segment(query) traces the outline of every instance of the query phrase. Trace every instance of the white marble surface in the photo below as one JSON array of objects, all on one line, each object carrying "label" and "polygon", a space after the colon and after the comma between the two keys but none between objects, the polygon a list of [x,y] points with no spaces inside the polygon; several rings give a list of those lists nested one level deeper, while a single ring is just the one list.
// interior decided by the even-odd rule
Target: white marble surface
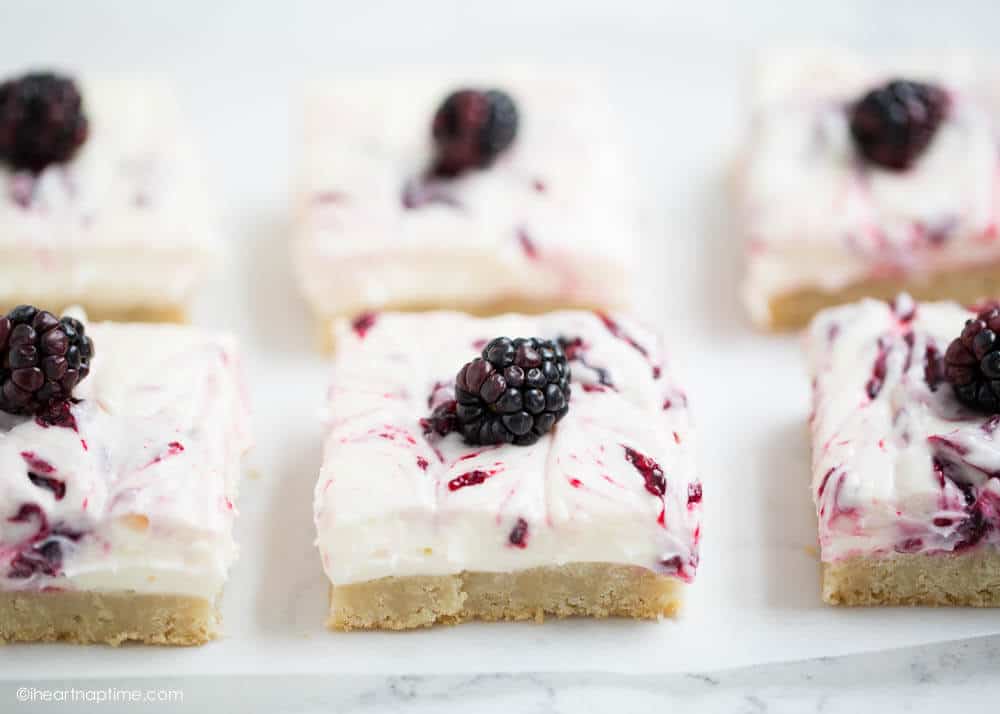
[{"label": "white marble surface", "polygon": [[469,677],[286,677],[277,682],[268,678],[157,680],[95,680],[84,683],[56,680],[40,685],[52,690],[74,687],[96,691],[109,686],[182,691],[183,704],[124,705],[120,704],[17,704],[18,684],[0,684],[0,712],[101,712],[282,712],[286,714],[535,714],[575,714],[585,712],[611,712],[623,714],[683,711],[692,714],[724,712],[734,714],[845,714],[902,712],[925,713],[990,711],[1000,692],[1000,636],[847,658],[832,658],[706,674],[657,677],[593,674],[482,675]]}]

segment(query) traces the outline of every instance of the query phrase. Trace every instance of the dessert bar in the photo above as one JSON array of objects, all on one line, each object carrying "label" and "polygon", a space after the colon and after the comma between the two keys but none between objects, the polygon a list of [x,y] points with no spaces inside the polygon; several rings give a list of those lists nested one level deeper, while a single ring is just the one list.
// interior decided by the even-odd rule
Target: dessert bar
[{"label": "dessert bar", "polygon": [[189,645],[205,642],[219,633],[218,597],[237,552],[232,532],[241,456],[249,444],[248,418],[235,345],[229,337],[175,325],[86,323],[21,306],[0,320],[0,625],[0,642],[53,640],[116,645],[129,640],[158,644]]},{"label": "dessert bar", "polygon": [[195,150],[183,129],[177,103],[168,88],[154,80],[72,79],[45,72],[0,79],[0,308],[6,310],[22,303],[34,303],[57,313],[70,305],[82,305],[93,319],[164,321],[184,321],[192,293],[219,255],[219,241]]},{"label": "dessert bar", "polygon": [[333,318],[354,317],[367,311],[455,309],[480,315],[517,311],[531,313],[574,307],[617,309],[630,304],[638,218],[635,185],[624,161],[608,102],[590,84],[575,78],[505,71],[482,82],[461,77],[389,76],[331,83],[313,88],[307,100],[292,252],[301,287],[328,336]]},{"label": "dessert bar", "polygon": [[331,582],[328,625],[334,629],[403,629],[475,619],[496,620],[544,619],[544,615],[651,618],[674,615],[698,566],[702,489],[695,467],[693,436],[685,393],[664,361],[661,346],[653,334],[629,320],[584,311],[564,311],[535,316],[513,315],[481,318],[450,312],[411,314],[382,313],[339,325],[323,463],[315,494],[315,516],[323,567]]},{"label": "dessert bar", "polygon": [[807,340],[809,363],[814,382],[812,427],[813,455],[812,488],[818,515],[825,602],[840,605],[933,605],[1000,606],[1000,453],[997,430],[1000,425],[1000,310],[987,306],[978,314],[952,303],[915,303],[904,295],[893,303],[867,301],[822,311],[811,324]]},{"label": "dessert bar", "polygon": [[881,63],[835,53],[780,54],[764,64],[759,75],[753,123],[738,175],[739,217],[746,240],[747,272],[744,295],[755,323],[770,328],[802,328],[820,308],[870,297],[890,300],[902,289],[923,300],[951,299],[967,304],[986,296],[1000,295],[1000,235],[998,231],[998,153],[995,92],[990,90],[990,68],[958,56]]}]

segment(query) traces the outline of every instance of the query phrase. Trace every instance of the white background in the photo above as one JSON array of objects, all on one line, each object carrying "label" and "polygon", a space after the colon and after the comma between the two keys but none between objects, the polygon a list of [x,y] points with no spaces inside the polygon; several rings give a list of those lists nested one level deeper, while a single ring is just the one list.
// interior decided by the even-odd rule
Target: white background
[{"label": "white background", "polygon": [[[196,323],[235,330],[243,338],[251,367],[259,442],[241,498],[239,537],[244,549],[225,597],[227,640],[199,650],[114,651],[65,648],[0,649],[0,677],[302,672],[382,674],[597,669],[623,673],[710,670],[780,659],[818,656],[1000,631],[1000,615],[980,612],[832,612],[819,605],[814,523],[808,494],[807,387],[794,338],[762,338],[749,331],[736,295],[740,266],[738,231],[727,214],[726,169],[745,129],[744,90],[754,53],[771,46],[837,44],[878,51],[941,46],[990,49],[1000,27],[1000,7],[987,2],[724,3],[720,2],[378,2],[40,2],[0,1],[0,73],[48,65],[75,71],[166,74],[177,85],[217,192],[232,259],[198,304]],[[380,67],[496,62],[510,60],[602,67],[612,79],[612,98],[626,122],[644,180],[647,235],[636,292],[640,313],[669,332],[677,361],[688,366],[706,487],[706,546],[695,608],[682,624],[576,623],[534,626],[469,626],[412,635],[331,635],[321,629],[325,588],[311,541],[311,491],[319,460],[318,414],[324,377],[308,316],[294,291],[285,250],[288,192],[294,162],[297,88],[307,79]]]}]

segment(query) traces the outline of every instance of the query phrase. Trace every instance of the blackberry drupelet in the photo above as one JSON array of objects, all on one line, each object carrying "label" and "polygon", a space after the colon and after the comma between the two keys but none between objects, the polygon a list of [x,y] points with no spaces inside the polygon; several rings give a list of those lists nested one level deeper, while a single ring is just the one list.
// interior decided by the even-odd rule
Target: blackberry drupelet
[{"label": "blackberry drupelet", "polygon": [[951,383],[956,396],[964,404],[974,409],[992,414],[1000,413],[1000,306],[995,305],[985,309],[974,319],[968,320],[960,336],[949,345],[944,358],[944,378]]},{"label": "blackberry drupelet", "polygon": [[499,154],[508,148],[515,138],[518,127],[518,114],[516,106],[510,96],[499,90],[484,91],[464,89],[451,93],[438,109],[433,119],[432,133],[437,153],[431,174],[446,178],[455,176],[469,169],[488,167]]},{"label": "blackberry drupelet", "polygon": [[74,82],[70,79],[50,73],[32,73],[0,84],[0,159],[14,168],[39,172],[48,165],[69,160],[86,139],[88,131],[88,121],[83,111],[81,96]]},{"label": "blackberry drupelet", "polygon": [[445,436],[450,433],[457,430],[457,418],[456,416],[457,404],[455,400],[448,400],[435,408],[430,417],[425,423],[425,431],[428,433],[434,432],[440,436]]},{"label": "blackberry drupelet", "polygon": [[570,369],[562,349],[555,342],[533,338],[511,338],[499,337],[487,344],[479,357],[463,366],[456,378],[456,416],[458,429],[468,443],[476,445],[511,443],[518,445],[531,445],[548,432],[567,413],[570,396]]},{"label": "blackberry drupelet", "polygon": [[50,313],[31,306],[21,305],[0,319],[0,410],[11,414],[39,416],[50,421],[60,418],[75,386],[90,373],[90,361],[94,353],[92,340],[85,335],[84,327],[77,320],[67,317],[59,319]]},{"label": "blackberry drupelet", "polygon": [[909,168],[927,147],[948,111],[949,97],[945,91],[933,85],[903,80],[895,80],[870,91],[851,107],[849,121],[851,134],[858,149],[867,160],[888,169],[899,171]]}]

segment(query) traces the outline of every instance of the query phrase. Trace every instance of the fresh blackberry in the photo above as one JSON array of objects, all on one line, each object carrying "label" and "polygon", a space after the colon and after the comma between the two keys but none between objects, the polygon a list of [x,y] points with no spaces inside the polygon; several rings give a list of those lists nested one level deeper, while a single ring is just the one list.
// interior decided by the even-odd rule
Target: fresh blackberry
[{"label": "fresh blackberry", "polygon": [[570,369],[562,349],[555,342],[537,339],[499,337],[487,344],[479,357],[463,366],[456,378],[456,417],[458,429],[469,444],[486,445],[509,443],[529,446],[551,429],[567,413],[570,396]]},{"label": "fresh blackberry", "polygon": [[1000,413],[1000,305],[985,308],[975,319],[968,320],[960,336],[949,345],[944,358],[944,377],[950,382],[957,397],[962,403],[977,410],[992,414]]},{"label": "fresh blackberry", "polygon": [[75,386],[90,373],[90,361],[94,353],[92,340],[86,336],[83,325],[73,318],[65,317],[60,320],[50,313],[31,306],[21,305],[0,319],[0,411],[21,415],[36,415],[48,420],[58,419],[63,413]]},{"label": "fresh blackberry", "polygon": [[488,167],[513,141],[518,130],[518,114],[516,106],[510,96],[499,90],[482,91],[469,89],[463,89],[454,92],[447,97],[435,114],[432,126],[432,133],[437,153],[431,173],[443,177],[452,177],[468,169]]},{"label": "fresh blackberry", "polygon": [[33,73],[0,84],[0,159],[16,169],[25,169],[35,172],[41,171],[48,164],[67,161],[85,140],[88,132],[88,121],[83,112],[81,96],[74,82],[67,78],[49,73]]},{"label": "fresh blackberry", "polygon": [[945,91],[933,85],[903,80],[894,80],[867,93],[850,110],[850,130],[857,147],[866,159],[884,168],[899,171],[909,168],[930,143],[938,127],[947,114],[949,99]]}]

